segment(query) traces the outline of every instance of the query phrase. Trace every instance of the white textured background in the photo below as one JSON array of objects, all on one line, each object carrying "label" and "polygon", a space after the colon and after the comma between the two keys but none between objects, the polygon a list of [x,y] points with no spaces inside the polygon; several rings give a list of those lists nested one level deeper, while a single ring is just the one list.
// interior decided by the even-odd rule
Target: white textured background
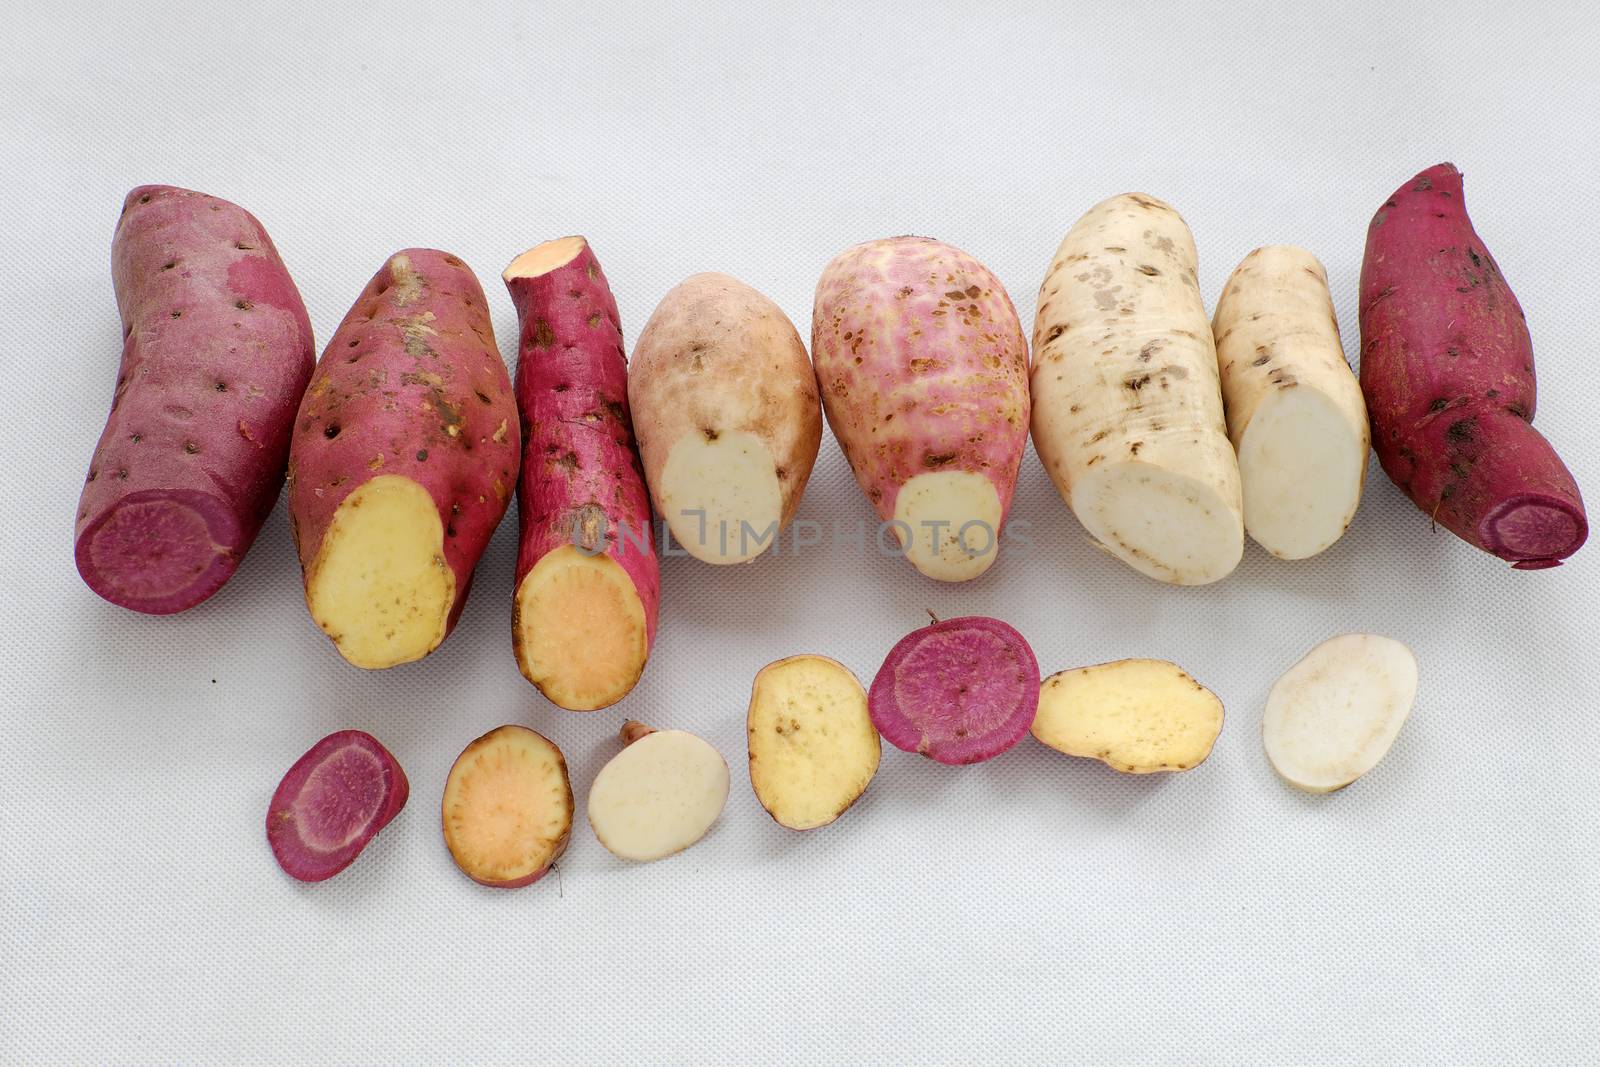
[{"label": "white textured background", "polygon": [[[140,182],[175,182],[239,201],[263,219],[299,284],[321,341],[388,253],[429,244],[463,255],[486,283],[503,351],[514,352],[515,318],[496,274],[515,252],[552,235],[587,233],[613,282],[630,344],[662,292],[696,270],[727,270],[770,294],[806,332],[815,277],[834,252],[859,240],[912,231],[965,247],[997,270],[1029,324],[1040,277],[1065,229],[1097,199],[1136,188],[1175,202],[1196,231],[1208,307],[1237,259],[1261,242],[1302,242],[1324,258],[1351,353],[1360,255],[1369,215],[1406,177],[1446,157],[1466,171],[1471,212],[1527,309],[1543,382],[1538,421],[1600,504],[1600,427],[1595,418],[1599,18],[1576,3],[1331,4],[903,4],[508,4],[498,11],[398,0],[332,12],[317,3],[17,5],[6,16],[0,156],[7,189],[0,273],[6,647],[0,681],[0,1062],[1078,1063],[1550,1064],[1600,1062],[1600,688],[1595,679],[1600,543],[1557,571],[1520,574],[1438,532],[1375,470],[1350,535],[1318,560],[1285,565],[1252,546],[1232,578],[1204,590],[1160,587],[1091,548],[1030,452],[1016,498],[1037,547],[956,588],[847,547],[718,570],[681,558],[665,565],[661,636],[641,686],[619,708],[585,717],[554,710],[517,673],[508,642],[515,523],[500,528],[457,632],[427,661],[376,675],[346,667],[308,619],[281,510],[229,587],[187,615],[148,619],[102,604],[78,582],[70,556],[76,495],[111,392],[120,339],[106,263],[122,194]],[[833,827],[802,837],[773,825],[749,793],[742,723],[752,673],[770,659],[807,650],[836,656],[869,680],[889,645],[928,610],[999,615],[1028,634],[1046,671],[1133,654],[1174,658],[1225,698],[1229,720],[1211,760],[1193,774],[1137,780],[1024,743],[990,764],[951,770],[891,749],[865,800]],[[691,852],[649,867],[613,860],[580,822],[558,878],[509,894],[477,887],[456,872],[438,836],[437,801],[451,759],[471,738],[507,720],[535,725],[566,749],[580,805],[624,715],[700,731],[728,756],[736,784],[720,826]],[[1280,786],[1261,753],[1257,725],[1270,680],[1324,636],[1365,628],[1408,641],[1423,666],[1420,702],[1387,761],[1346,793],[1309,799]],[[410,806],[338,880],[306,888],[280,874],[262,838],[263,811],[278,777],[316,738],[344,726],[371,730],[399,756],[413,784]],[[800,513],[823,522],[868,511],[830,437]]]}]

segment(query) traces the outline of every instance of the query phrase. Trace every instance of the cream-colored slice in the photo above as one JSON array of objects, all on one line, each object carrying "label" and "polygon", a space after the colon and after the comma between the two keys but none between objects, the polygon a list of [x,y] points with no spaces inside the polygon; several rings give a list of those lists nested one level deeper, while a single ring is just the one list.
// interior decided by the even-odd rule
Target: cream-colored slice
[{"label": "cream-colored slice", "polygon": [[1129,659],[1056,673],[1044,680],[1032,732],[1039,741],[1068,755],[1098,759],[1120,772],[1134,774],[1189,770],[1207,759],[1223,726],[1224,710],[1220,699],[1172,662],[1148,659]]},{"label": "cream-colored slice", "polygon": [[779,824],[794,830],[809,830],[833,822],[863,794],[879,767],[882,742],[868,715],[867,693],[850,670],[832,659],[811,654],[781,659],[762,669],[755,678],[747,718],[751,784],[760,803]]},{"label": "cream-colored slice", "polygon": [[610,851],[621,858],[638,861],[653,861],[676,853],[699,841],[709,830],[723,810],[729,791],[729,772],[726,762],[710,744],[695,735],[679,730],[653,731],[631,742],[603,767],[593,782],[588,802],[588,818],[597,838]]}]

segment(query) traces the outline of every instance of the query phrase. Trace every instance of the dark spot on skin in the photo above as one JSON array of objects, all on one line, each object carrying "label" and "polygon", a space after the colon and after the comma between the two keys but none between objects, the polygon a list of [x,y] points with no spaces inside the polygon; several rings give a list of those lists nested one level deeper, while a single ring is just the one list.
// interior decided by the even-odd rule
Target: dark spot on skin
[{"label": "dark spot on skin", "polygon": [[141,204],[146,204],[150,202],[151,198],[150,194],[145,194],[140,197],[139,202]]},{"label": "dark spot on skin", "polygon": [[1091,439],[1091,443],[1096,443],[1106,438],[1109,434],[1109,430],[1100,430]]},{"label": "dark spot on skin", "polygon": [[331,440],[337,438],[341,431],[341,427],[337,424],[330,424],[323,431],[325,438]]},{"label": "dark spot on skin", "polygon": [[490,397],[481,391],[475,391],[475,395],[483,404],[488,405],[492,403],[492,401]]},{"label": "dark spot on skin", "polygon": [[1421,176],[1412,187],[1414,191],[1427,191],[1432,188],[1431,179],[1426,176]]},{"label": "dark spot on skin", "polygon": [[1491,388],[1485,394],[1486,398],[1493,399],[1499,396],[1499,390]]},{"label": "dark spot on skin", "polygon": [[553,391],[557,393],[564,393],[570,389],[570,383],[563,382],[558,384],[554,387]]},{"label": "dark spot on skin", "polygon": [[192,455],[199,454],[200,448],[197,443],[190,441],[186,441],[183,447],[186,454]]},{"label": "dark spot on skin", "polygon": [[175,268],[176,264],[176,260],[172,260],[165,263],[161,268],[162,271],[166,271]]},{"label": "dark spot on skin", "polygon": [[1142,442],[1133,442],[1130,446],[1130,455],[1135,457],[1137,456],[1142,445]]},{"label": "dark spot on skin", "polygon": [[966,295],[962,290],[953,290],[945,293],[944,295],[947,299],[960,301],[964,299]]},{"label": "dark spot on skin", "polygon": [[713,442],[717,441],[720,435],[718,431],[712,428],[707,427],[703,427],[701,431],[707,442]]},{"label": "dark spot on skin", "polygon": [[171,317],[175,319],[181,317],[183,313],[181,309],[176,309],[171,312]]},{"label": "dark spot on skin", "polygon": [[1049,330],[1044,338],[1042,343],[1047,345],[1056,340],[1067,328],[1067,324],[1063,323],[1054,326]]},{"label": "dark spot on skin", "polygon": [[776,468],[775,473],[778,480],[786,480],[788,476],[787,468],[781,466]]},{"label": "dark spot on skin", "polygon": [[415,453],[415,457],[418,462],[425,462],[428,458],[428,449],[420,449]]},{"label": "dark spot on skin", "polygon": [[1450,401],[1444,398],[1438,398],[1429,405],[1430,412],[1436,413],[1444,410],[1449,407]]},{"label": "dark spot on skin", "polygon": [[228,388],[226,382],[219,380],[213,385],[216,392],[226,392]]},{"label": "dark spot on skin", "polygon": [[532,342],[536,347],[545,348],[551,347],[555,341],[555,336],[553,330],[548,322],[540,319],[536,324],[531,338]]},{"label": "dark spot on skin", "polygon": [[1519,402],[1514,402],[1505,406],[1505,410],[1509,413],[1525,421],[1530,421],[1530,415],[1526,407]]},{"label": "dark spot on skin", "polygon": [[1475,430],[1475,418],[1468,418],[1455,421],[1446,429],[1446,436],[1449,441],[1460,443],[1470,442],[1473,438]]},{"label": "dark spot on skin", "polygon": [[1124,386],[1132,391],[1138,392],[1153,379],[1150,374],[1144,374],[1139,376],[1127,378],[1124,382]]},{"label": "dark spot on skin", "polygon": [[1153,277],[1160,275],[1160,271],[1156,268],[1147,264],[1141,264],[1136,269],[1142,274]]},{"label": "dark spot on skin", "polygon": [[958,455],[955,451],[944,453],[926,453],[923,458],[923,466],[927,468],[937,468],[955,461]]},{"label": "dark spot on skin", "polygon": [[238,309],[247,311],[253,309],[254,304],[249,301],[241,299],[235,302],[234,306]]}]

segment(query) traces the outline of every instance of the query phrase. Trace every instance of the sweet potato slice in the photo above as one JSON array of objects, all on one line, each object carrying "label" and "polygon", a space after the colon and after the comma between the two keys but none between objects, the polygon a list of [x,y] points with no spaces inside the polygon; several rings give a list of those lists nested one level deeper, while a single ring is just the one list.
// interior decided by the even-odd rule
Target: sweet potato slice
[{"label": "sweet potato slice", "polygon": [[1416,658],[1406,646],[1388,637],[1368,634],[1346,634],[1321,643],[1280,677],[1271,689],[1263,719],[1263,742],[1269,761],[1283,780],[1307,792],[1324,793],[1342,789],[1373,768],[1388,752],[1413,706],[1419,682]]},{"label": "sweet potato slice", "polygon": [[441,805],[444,840],[457,866],[476,883],[497,888],[519,888],[534,883],[546,873],[567,848],[575,809],[565,759],[555,744],[531,729],[506,724],[473,741],[458,757],[448,775]]},{"label": "sweet potato slice", "polygon": [[871,722],[890,743],[942,763],[956,765],[980,762],[1001,754],[1026,735],[1037,711],[1039,696],[1039,669],[1032,650],[1020,633],[997,619],[973,616],[944,620],[911,633],[893,647],[868,691]]},{"label": "sweet potato slice", "polygon": [[868,713],[867,694],[852,672],[837,661],[817,655],[799,655],[779,660],[762,669],[755,678],[747,718],[750,777],[756,797],[777,823],[793,830],[808,830],[831,823],[861,797],[878,769],[882,743]]},{"label": "sweet potato slice", "polygon": [[1223,724],[1223,704],[1214,694],[1173,663],[1149,659],[1129,659],[1056,673],[1044,681],[1032,732],[1040,742],[1068,755],[1099,759],[1117,771],[1132,774],[1190,770],[1209,756]]},{"label": "sweet potato slice", "polygon": [[622,726],[623,751],[609,761],[595,778],[588,800],[588,818],[597,838],[612,853],[627,860],[652,861],[675,854],[700,840],[716,821],[724,806],[729,792],[729,770],[723,757],[705,740],[681,730],[656,731],[631,720]]},{"label": "sweet potato slice", "polygon": [[410,788],[402,767],[382,744],[365,732],[346,729],[323,738],[293,765],[274,792],[265,824],[270,847],[284,871],[301,882],[324,881],[348,867],[384,826],[405,806]]}]

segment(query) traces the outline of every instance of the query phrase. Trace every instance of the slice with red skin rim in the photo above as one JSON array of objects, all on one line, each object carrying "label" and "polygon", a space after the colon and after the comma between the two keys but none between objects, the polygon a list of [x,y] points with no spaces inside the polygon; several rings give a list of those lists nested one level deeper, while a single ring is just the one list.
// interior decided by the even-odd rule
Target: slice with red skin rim
[{"label": "slice with red skin rim", "polygon": [[1009,749],[1028,733],[1038,707],[1040,676],[1037,661],[1025,638],[1009,625],[994,618],[974,616],[940,621],[905,636],[889,653],[869,689],[869,715],[883,738],[902,750],[917,752],[943,764],[962,765],[985,761]]},{"label": "slice with red skin rim", "polygon": [[286,873],[303,882],[317,882],[331,877],[349,866],[373,838],[405,806],[409,793],[409,781],[393,755],[369,733],[346,729],[323,738],[292,766],[273,795],[266,822],[267,837],[276,858]]}]

